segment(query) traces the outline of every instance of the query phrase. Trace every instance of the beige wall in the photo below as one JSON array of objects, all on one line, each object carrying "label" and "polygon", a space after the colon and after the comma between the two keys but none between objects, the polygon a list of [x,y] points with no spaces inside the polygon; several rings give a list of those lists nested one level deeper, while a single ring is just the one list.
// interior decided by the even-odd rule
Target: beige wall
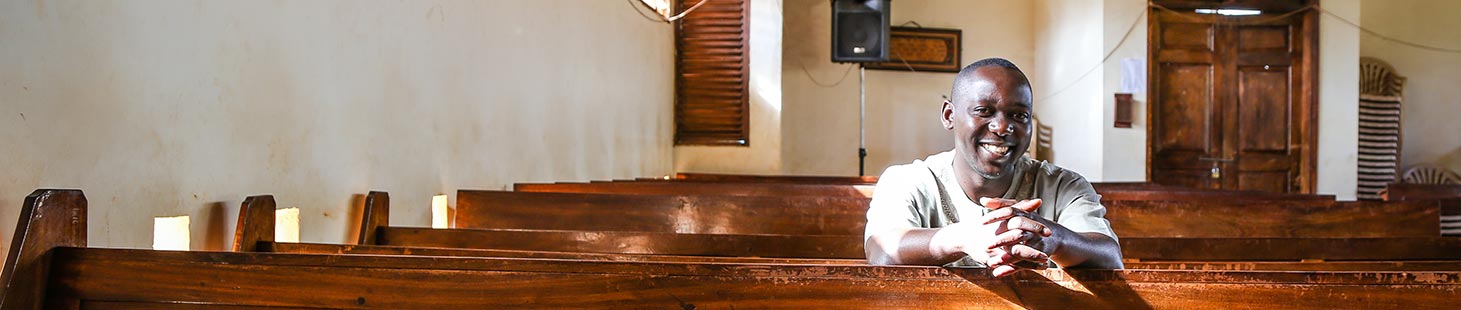
[{"label": "beige wall", "polygon": [[1034,27],[1036,71],[1031,75],[1035,93],[1035,108],[1042,125],[1050,127],[1053,131],[1051,138],[1051,161],[1063,167],[1076,171],[1092,181],[1103,181],[1104,134],[1100,127],[1105,117],[1103,113],[1103,85],[1102,58],[1105,50],[1103,14],[1091,14],[1103,11],[1103,4],[1098,1],[1064,0],[1034,0]]},{"label": "beige wall", "polygon": [[[1103,128],[1102,171],[1101,180],[1109,182],[1138,182],[1146,180],[1146,119],[1147,97],[1145,91],[1133,92],[1132,128],[1114,128],[1115,106],[1114,94],[1121,92],[1122,60],[1126,58],[1145,59],[1147,51],[1148,21],[1146,17],[1147,0],[1104,0],[1103,5],[1103,52],[1117,49],[1101,67],[1102,91],[1100,100],[1102,108],[1100,122],[1096,125]],[[1127,39],[1122,42],[1123,35]]]},{"label": "beige wall", "polygon": [[780,174],[782,170],[782,60],[782,0],[751,0],[750,78],[748,79],[751,111],[749,146],[674,146],[674,172],[729,173],[744,174]]},{"label": "beige wall", "polygon": [[[858,171],[858,71],[854,66],[830,62],[830,2],[821,0],[786,0],[785,7],[785,20],[782,75],[785,103],[782,110],[783,172],[789,174],[816,175],[856,175]],[[953,148],[952,137],[937,121],[943,95],[948,94],[955,74],[947,73],[867,70],[867,175],[879,175],[887,166],[904,163]],[[911,20],[930,28],[963,29],[962,65],[987,57],[1006,57],[1028,72],[1035,72],[1031,23],[1032,8],[1027,2],[994,0],[978,1],[956,0],[930,0],[926,1],[892,1],[891,23],[899,26]],[[818,86],[816,82],[837,85],[830,87]],[[845,71],[846,78],[837,83]]]},{"label": "beige wall", "polygon": [[[1358,79],[1359,29],[1345,24],[1334,16],[1321,13],[1319,24],[1319,117],[1317,178],[1316,182],[1317,192],[1321,194],[1331,194],[1342,200],[1352,200],[1356,198],[1358,142]],[[1325,0],[1320,3],[1324,9],[1347,20],[1359,22],[1360,8],[1358,0]]]},{"label": "beige wall", "polygon": [[512,182],[602,179],[669,174],[671,167],[672,32],[670,26],[644,20],[625,1],[358,1],[6,1],[0,2],[0,124],[0,242],[8,247],[23,196],[39,187],[81,188],[90,200],[89,240],[93,246],[149,247],[153,216],[191,215],[194,249],[222,249],[231,237],[238,205],[246,195],[273,193],[282,207],[301,207],[303,241],[345,242],[355,227],[352,197],[370,190],[388,190],[394,198],[393,225],[429,226],[429,196],[462,188],[502,189]]},{"label": "beige wall", "polygon": [[[1461,122],[1456,121],[1461,115],[1461,87],[1457,87],[1461,77],[1461,54],[1426,50],[1389,41],[1373,35],[1364,34],[1360,38],[1360,55],[1382,59],[1391,64],[1399,74],[1408,78],[1404,92],[1405,98],[1402,109],[1404,137],[1401,164],[1407,166],[1422,163],[1440,164],[1461,173]],[[1453,31],[1461,28],[1461,1],[1439,0],[1363,0],[1361,18],[1363,26],[1380,34],[1410,42],[1453,49],[1461,48],[1461,32]]]}]

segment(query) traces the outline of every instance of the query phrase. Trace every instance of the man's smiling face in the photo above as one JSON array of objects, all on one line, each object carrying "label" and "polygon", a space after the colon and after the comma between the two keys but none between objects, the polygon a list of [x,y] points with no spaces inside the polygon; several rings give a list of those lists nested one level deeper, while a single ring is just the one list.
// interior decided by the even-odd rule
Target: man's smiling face
[{"label": "man's smiling face", "polygon": [[1011,170],[1017,159],[1025,153],[1030,141],[1032,116],[1032,95],[1027,79],[1020,73],[1012,69],[996,66],[984,66],[974,70],[968,79],[960,79],[954,89],[952,101],[945,104],[942,117],[945,128],[954,131],[956,157],[960,158],[972,171],[987,179],[1001,178]]}]

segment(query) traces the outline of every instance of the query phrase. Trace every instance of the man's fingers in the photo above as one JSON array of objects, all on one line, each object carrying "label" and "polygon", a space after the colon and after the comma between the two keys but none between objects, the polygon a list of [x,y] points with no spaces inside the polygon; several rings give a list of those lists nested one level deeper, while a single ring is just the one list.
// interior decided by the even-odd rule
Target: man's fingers
[{"label": "man's fingers", "polygon": [[1001,209],[993,210],[983,216],[984,221],[980,224],[991,224],[997,222],[1006,220],[1015,215],[1014,210],[1007,208],[1003,208]]},{"label": "man's fingers", "polygon": [[1009,247],[1008,254],[1018,259],[1028,261],[1037,262],[1042,264],[1048,262],[1049,256],[1045,253],[1026,245],[1021,244]]},{"label": "man's fingers", "polygon": [[982,197],[978,199],[980,205],[992,210],[1006,207],[1015,204],[1017,201],[1010,199],[1000,198]]},{"label": "man's fingers", "polygon": [[1011,217],[1006,223],[1006,228],[1010,230],[1023,230],[1035,233],[1042,237],[1048,237],[1053,233],[1047,226],[1027,217]]},{"label": "man's fingers", "polygon": [[991,271],[993,277],[1002,277],[1010,275],[1015,273],[1020,270],[1013,266],[1007,265],[999,265],[992,268]]},{"label": "man's fingers", "polygon": [[1016,245],[1028,243],[1037,243],[1041,240],[1039,236],[1029,231],[1023,230],[1009,230],[995,236],[993,243],[988,246],[988,249],[1000,249],[1010,247]]},{"label": "man's fingers", "polygon": [[1039,208],[1043,201],[1040,199],[1033,199],[1031,200],[1027,200],[1021,201],[1012,205],[1011,206],[1022,211],[1027,212],[1035,212]]}]

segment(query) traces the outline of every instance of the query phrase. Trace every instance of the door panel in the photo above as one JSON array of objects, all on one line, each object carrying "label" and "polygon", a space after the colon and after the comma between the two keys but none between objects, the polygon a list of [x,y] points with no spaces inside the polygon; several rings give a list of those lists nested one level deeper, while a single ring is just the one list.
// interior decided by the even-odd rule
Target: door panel
[{"label": "door panel", "polygon": [[1191,151],[1204,152],[1209,148],[1209,115],[1212,110],[1212,94],[1210,89],[1212,82],[1212,65],[1198,64],[1162,64],[1162,74],[1164,78],[1160,92],[1163,102],[1169,103],[1158,108],[1159,114],[1163,116],[1165,124],[1175,124],[1164,128],[1160,146],[1162,151]]},{"label": "door panel", "polygon": [[1238,110],[1239,134],[1239,145],[1243,152],[1256,151],[1273,151],[1286,152],[1289,140],[1289,106],[1288,93],[1289,89],[1287,68],[1271,68],[1266,70],[1262,67],[1249,67],[1239,69],[1239,88],[1240,98]]}]

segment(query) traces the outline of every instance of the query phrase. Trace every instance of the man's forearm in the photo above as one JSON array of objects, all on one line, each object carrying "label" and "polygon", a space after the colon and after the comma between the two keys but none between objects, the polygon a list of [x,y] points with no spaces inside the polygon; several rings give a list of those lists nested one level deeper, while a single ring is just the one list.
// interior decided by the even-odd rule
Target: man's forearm
[{"label": "man's forearm", "polygon": [[1051,255],[1051,259],[1064,268],[1122,269],[1120,249],[1118,242],[1108,236],[1098,233],[1077,233],[1061,227],[1062,234],[1059,241],[1059,245]]},{"label": "man's forearm", "polygon": [[868,263],[875,265],[917,265],[940,266],[961,259],[966,255],[955,246],[953,236],[947,236],[953,231],[943,231],[946,229],[914,228],[885,231],[874,235],[866,241],[865,247]]}]

